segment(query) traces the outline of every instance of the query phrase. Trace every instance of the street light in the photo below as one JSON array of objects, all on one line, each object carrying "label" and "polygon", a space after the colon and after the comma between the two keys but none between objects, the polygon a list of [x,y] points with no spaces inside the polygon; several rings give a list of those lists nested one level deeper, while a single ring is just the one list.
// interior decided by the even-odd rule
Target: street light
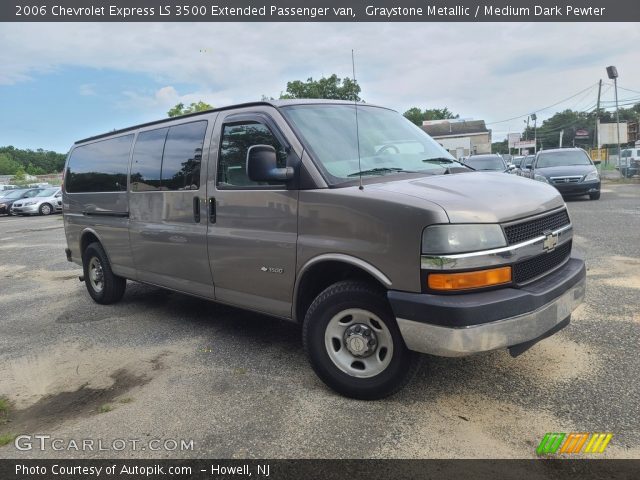
[{"label": "street light", "polygon": [[622,172],[621,154],[620,141],[620,124],[618,102],[618,97],[617,84],[618,72],[615,66],[606,67],[607,74],[609,79],[613,79],[614,81],[615,98],[616,108],[617,134],[617,150],[618,164],[621,174]]}]

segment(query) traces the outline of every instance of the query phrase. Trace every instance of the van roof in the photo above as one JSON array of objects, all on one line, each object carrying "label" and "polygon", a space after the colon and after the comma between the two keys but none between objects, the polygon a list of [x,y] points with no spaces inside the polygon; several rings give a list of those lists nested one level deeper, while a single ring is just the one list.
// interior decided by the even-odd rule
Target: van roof
[{"label": "van roof", "polygon": [[[276,108],[293,105],[316,104],[345,104],[352,105],[353,101],[318,99],[289,99],[287,100],[274,100],[251,102],[236,104],[188,114],[175,117],[170,117],[150,122],[139,124],[125,128],[116,130],[79,140],[74,143],[75,145],[124,133],[144,127],[162,124],[168,122],[178,119],[195,117],[207,114],[209,113],[254,106],[272,106]],[[379,107],[378,105],[366,104],[366,106],[372,106]]]}]

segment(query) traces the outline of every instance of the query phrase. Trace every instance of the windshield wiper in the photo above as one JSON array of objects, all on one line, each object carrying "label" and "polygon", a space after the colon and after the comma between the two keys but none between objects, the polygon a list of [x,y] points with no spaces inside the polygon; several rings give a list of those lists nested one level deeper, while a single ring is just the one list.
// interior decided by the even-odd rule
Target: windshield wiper
[{"label": "windshield wiper", "polygon": [[[426,163],[447,164],[451,164],[455,163],[461,165],[459,166],[465,167],[471,170],[475,171],[476,169],[468,165],[452,159],[445,157],[432,157],[434,158],[423,159],[422,161]],[[447,170],[448,172],[448,167]]]},{"label": "windshield wiper", "polygon": [[403,172],[406,173],[417,173],[417,172],[397,167],[378,167],[380,168],[375,168],[352,173],[346,176],[351,177],[363,175],[383,175],[387,173]]}]

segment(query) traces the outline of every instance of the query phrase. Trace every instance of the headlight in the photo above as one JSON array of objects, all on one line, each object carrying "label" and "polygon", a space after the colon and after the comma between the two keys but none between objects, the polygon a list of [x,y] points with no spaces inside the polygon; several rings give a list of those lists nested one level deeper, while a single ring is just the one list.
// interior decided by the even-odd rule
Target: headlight
[{"label": "headlight", "polygon": [[535,174],[534,177],[535,180],[540,181],[544,183],[549,183],[548,179],[544,176],[543,175]]},{"label": "headlight", "polygon": [[35,205],[38,202],[36,201],[28,201],[23,204],[25,206]]},{"label": "headlight", "polygon": [[591,172],[584,177],[583,181],[589,181],[598,180],[599,178],[598,172],[595,170]]},{"label": "headlight", "polygon": [[5,208],[6,206],[6,204],[4,203],[0,203],[0,208]]},{"label": "headlight", "polygon": [[428,227],[423,231],[422,242],[422,253],[429,254],[447,254],[467,252],[484,250],[502,247],[507,245],[503,232],[500,226],[495,224],[466,224],[464,225],[436,225]]}]

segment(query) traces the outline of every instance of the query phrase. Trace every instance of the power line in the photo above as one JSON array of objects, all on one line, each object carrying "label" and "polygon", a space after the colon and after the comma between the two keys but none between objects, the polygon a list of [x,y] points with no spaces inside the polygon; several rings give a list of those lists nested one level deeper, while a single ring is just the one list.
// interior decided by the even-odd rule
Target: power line
[{"label": "power line", "polygon": [[508,122],[526,117],[532,113],[537,113],[546,110],[563,103],[576,97],[594,88],[598,84],[596,83],[580,91],[573,95],[546,107],[535,110],[528,113],[507,119],[499,121],[486,123],[486,125],[491,125]]}]

